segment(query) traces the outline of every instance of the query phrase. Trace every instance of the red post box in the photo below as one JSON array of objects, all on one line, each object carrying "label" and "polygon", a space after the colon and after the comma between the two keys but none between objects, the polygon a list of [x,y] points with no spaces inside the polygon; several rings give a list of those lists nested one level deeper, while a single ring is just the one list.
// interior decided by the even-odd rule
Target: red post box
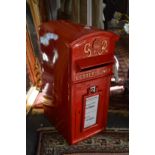
[{"label": "red post box", "polygon": [[107,120],[107,116],[109,97],[109,91],[111,76],[113,73],[114,53],[115,43],[119,38],[116,34],[97,29],[91,27],[74,24],[63,20],[53,21],[45,23],[40,26],[40,44],[42,56],[43,78],[43,91],[45,91],[47,96],[51,98],[52,102],[48,105],[44,105],[45,114],[58,130],[70,144],[74,144],[103,130],[106,126]]}]

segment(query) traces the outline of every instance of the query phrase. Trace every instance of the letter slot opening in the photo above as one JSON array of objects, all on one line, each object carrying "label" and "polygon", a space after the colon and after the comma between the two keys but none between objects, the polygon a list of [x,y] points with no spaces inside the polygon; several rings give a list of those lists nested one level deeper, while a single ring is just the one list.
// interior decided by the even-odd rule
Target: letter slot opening
[{"label": "letter slot opening", "polygon": [[106,60],[102,58],[92,58],[94,59],[90,58],[92,59],[84,59],[77,61],[77,66],[76,64],[77,70],[77,72],[81,72],[90,70],[99,68],[108,66],[113,64],[114,62],[114,58],[113,58],[110,60]]},{"label": "letter slot opening", "polygon": [[86,71],[99,68],[104,67],[105,67],[111,64],[112,63],[105,63],[107,64],[102,64],[94,66],[89,67],[85,66],[84,68],[80,68],[80,72]]}]

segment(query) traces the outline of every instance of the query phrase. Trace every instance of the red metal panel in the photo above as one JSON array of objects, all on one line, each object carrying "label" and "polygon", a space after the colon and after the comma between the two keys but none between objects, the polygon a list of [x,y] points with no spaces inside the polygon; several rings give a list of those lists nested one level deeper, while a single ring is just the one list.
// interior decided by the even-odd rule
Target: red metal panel
[{"label": "red metal panel", "polygon": [[85,26],[79,25],[74,24],[70,22],[59,20],[61,21],[55,21],[42,24],[40,28],[40,45],[43,58],[42,62],[42,66],[44,70],[43,75],[43,86],[42,90],[52,99],[51,104],[47,105],[44,105],[45,110],[45,114],[58,130],[66,139],[71,145],[75,143],[99,132],[106,128],[108,104],[109,102],[109,91],[111,75],[113,74],[113,64],[114,60],[113,57],[114,53],[115,43],[118,39],[118,36],[111,32],[107,32],[93,28]]},{"label": "red metal panel", "polygon": [[[109,93],[110,79],[111,77],[109,76],[107,77],[103,77],[87,81],[84,81],[73,85],[72,90],[72,102],[73,106],[72,117],[72,124],[76,125],[75,126],[74,137],[73,143],[86,138],[90,135],[92,135],[102,130],[106,127],[107,118],[107,114],[109,97]],[[84,99],[90,95],[87,96],[88,92],[88,89],[93,86],[96,86],[98,91],[95,93],[91,95],[94,95],[99,94],[99,101],[98,106],[99,108],[97,120],[98,120],[96,125],[91,127],[90,127],[86,130],[81,131],[81,127],[83,123],[84,120],[83,115],[83,109]],[[75,119],[73,118],[75,117]],[[75,113],[75,116],[74,115]]]}]

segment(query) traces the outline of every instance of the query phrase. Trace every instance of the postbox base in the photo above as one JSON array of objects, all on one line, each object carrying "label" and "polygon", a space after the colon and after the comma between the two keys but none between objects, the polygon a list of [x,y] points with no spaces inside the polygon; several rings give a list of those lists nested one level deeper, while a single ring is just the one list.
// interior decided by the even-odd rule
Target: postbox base
[{"label": "postbox base", "polygon": [[91,137],[92,136],[96,135],[98,133],[102,132],[105,128],[101,129],[100,129],[96,131],[95,131],[92,133],[88,135],[87,135],[84,137],[74,140],[69,141],[69,143],[70,145],[75,144],[81,141]]},{"label": "postbox base", "polygon": [[67,131],[69,130],[63,127],[62,129],[62,125],[58,125],[52,118],[50,114],[51,114],[51,107],[45,106],[44,105],[45,115],[52,124],[56,129],[65,139],[68,143],[70,145],[75,144],[81,141],[91,137],[91,136],[95,135],[100,132],[106,129],[106,127],[104,127],[100,129],[98,129],[82,137],[77,138],[73,138],[71,135],[71,132]]},{"label": "postbox base", "polygon": [[95,135],[100,132],[106,129],[104,128],[106,127],[104,127],[100,129],[98,129],[82,137],[76,138],[72,137],[71,133],[67,128],[66,130],[66,126],[61,124],[62,123],[64,122],[58,122],[60,123],[55,122],[53,118],[55,118],[50,116],[52,116],[51,113],[52,115],[51,111],[51,107],[47,106],[44,105],[45,115],[51,123],[56,129],[65,139],[70,145],[75,144],[81,141],[91,137],[91,136]]}]

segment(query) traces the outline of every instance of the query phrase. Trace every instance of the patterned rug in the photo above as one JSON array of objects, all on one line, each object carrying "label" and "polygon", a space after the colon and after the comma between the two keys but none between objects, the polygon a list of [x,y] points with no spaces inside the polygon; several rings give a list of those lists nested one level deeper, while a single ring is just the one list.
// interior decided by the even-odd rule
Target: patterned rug
[{"label": "patterned rug", "polygon": [[37,155],[61,155],[70,154],[75,155],[73,154],[79,155],[83,155],[83,153],[88,154],[94,154],[94,155],[98,153],[99,154],[103,153],[103,155],[127,155],[129,151],[129,145],[128,147],[129,141],[129,134],[128,130],[120,130],[109,129],[103,132],[101,132],[92,137],[82,141],[76,144],[72,145],[68,145],[68,144],[65,140],[54,128],[50,128],[45,130],[45,129],[38,131],[39,133],[39,140],[37,152]]}]

